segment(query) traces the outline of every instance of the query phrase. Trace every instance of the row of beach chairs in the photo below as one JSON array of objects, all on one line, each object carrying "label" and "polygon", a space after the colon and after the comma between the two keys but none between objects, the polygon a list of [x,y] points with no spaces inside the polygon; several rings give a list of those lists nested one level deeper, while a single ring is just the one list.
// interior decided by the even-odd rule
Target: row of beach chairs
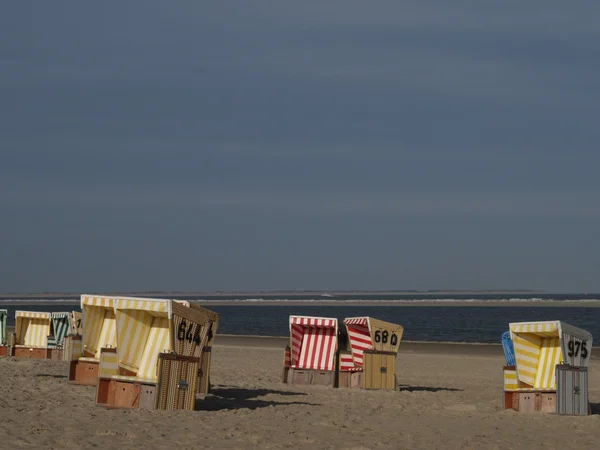
[{"label": "row of beach chairs", "polygon": [[343,327],[338,328],[338,320],[334,318],[299,316],[289,317],[290,343],[284,351],[282,382],[294,385],[323,385],[333,387],[364,388],[369,389],[396,389],[397,383],[395,368],[397,355],[404,330],[402,326],[366,316],[347,318],[343,321]]},{"label": "row of beach chairs", "polygon": [[0,310],[0,356],[14,356],[22,358],[51,359],[62,360],[64,356],[64,344],[66,336],[81,333],[81,313],[76,311],[70,312],[57,312],[53,313],[45,312],[15,311],[15,333],[9,336],[7,332],[7,310]]},{"label": "row of beach chairs", "polygon": [[[81,313],[54,313],[17,311],[15,332],[10,339],[3,338],[4,354],[21,358],[62,359],[69,361],[68,380],[75,384],[96,386],[96,403],[110,407],[157,409],[195,409],[196,393],[207,393],[210,388],[210,361],[211,349],[220,319],[215,312],[181,300],[81,295]],[[6,336],[6,322],[4,313],[3,335]]]},{"label": "row of beach chairs", "polygon": [[[210,356],[219,321],[217,313],[182,300],[81,295],[81,312],[53,313],[17,311],[15,332],[9,338],[6,332],[7,312],[0,309],[0,356],[10,355],[22,358],[61,359],[69,361],[68,379],[75,384],[96,386],[96,403],[112,407],[159,409],[194,409],[196,393],[205,394],[210,390]],[[332,387],[376,389],[396,389],[398,385],[396,374],[396,358],[404,331],[403,326],[366,316],[346,318],[340,327],[336,318],[291,315],[289,319],[290,342],[283,353],[282,382],[292,385],[322,385]],[[591,333],[561,321],[513,322],[500,338],[506,361],[503,367],[503,408],[524,412],[551,412],[559,414],[586,415],[590,413],[588,397],[588,369],[593,342]]]}]

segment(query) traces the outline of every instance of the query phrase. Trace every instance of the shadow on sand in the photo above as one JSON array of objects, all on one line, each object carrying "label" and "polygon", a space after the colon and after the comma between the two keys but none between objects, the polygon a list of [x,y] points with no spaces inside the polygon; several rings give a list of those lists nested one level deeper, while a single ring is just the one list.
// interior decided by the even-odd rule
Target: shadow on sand
[{"label": "shadow on sand", "polygon": [[459,391],[461,392],[464,390],[453,388],[435,387],[419,386],[399,385],[398,388],[399,391],[416,392],[435,392],[444,391],[455,392]]},{"label": "shadow on sand", "polygon": [[253,410],[272,406],[297,405],[303,405],[318,406],[318,404],[298,401],[285,402],[262,400],[256,398],[271,394],[291,397],[294,396],[302,396],[308,394],[296,392],[265,389],[243,389],[235,387],[221,386],[218,388],[211,389],[211,393],[204,398],[203,400],[196,402],[196,410],[203,411],[212,411],[238,409],[248,409]]},{"label": "shadow on sand", "polygon": [[43,374],[37,374],[36,377],[44,377],[48,378],[63,379],[68,377],[65,375],[61,375]]}]

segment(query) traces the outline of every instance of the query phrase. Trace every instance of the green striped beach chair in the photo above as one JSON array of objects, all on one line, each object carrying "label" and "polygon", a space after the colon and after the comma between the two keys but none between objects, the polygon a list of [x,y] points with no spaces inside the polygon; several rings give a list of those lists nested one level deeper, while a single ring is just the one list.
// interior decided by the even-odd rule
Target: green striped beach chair
[{"label": "green striped beach chair", "polygon": [[7,310],[3,309],[0,312],[0,356],[8,356],[8,352],[7,329]]},{"label": "green striped beach chair", "polygon": [[70,313],[66,312],[56,312],[51,314],[51,327],[50,334],[48,337],[48,346],[50,359],[63,360],[64,358],[64,339],[68,332],[70,325]]}]

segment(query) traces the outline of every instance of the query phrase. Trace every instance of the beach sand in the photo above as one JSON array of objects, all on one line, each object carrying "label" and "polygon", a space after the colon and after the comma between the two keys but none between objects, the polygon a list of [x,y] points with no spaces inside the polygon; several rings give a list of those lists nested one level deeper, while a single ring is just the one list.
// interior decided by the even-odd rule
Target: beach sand
[{"label": "beach sand", "polygon": [[587,417],[573,417],[542,414],[524,414],[501,409],[502,352],[500,346],[448,344],[424,344],[402,345],[397,361],[397,374],[401,387],[400,391],[375,391],[287,386],[279,382],[284,340],[273,338],[227,338],[219,336],[214,347],[212,373],[213,393],[198,402],[196,412],[176,412],[133,410],[109,410],[94,405],[95,388],[71,385],[66,380],[67,362],[0,359],[0,448],[114,448],[143,449],[241,448],[334,448],[357,449],[395,448],[401,449],[470,448],[485,449],[598,448],[600,440],[600,361],[595,357],[590,366],[589,391],[595,414]]}]

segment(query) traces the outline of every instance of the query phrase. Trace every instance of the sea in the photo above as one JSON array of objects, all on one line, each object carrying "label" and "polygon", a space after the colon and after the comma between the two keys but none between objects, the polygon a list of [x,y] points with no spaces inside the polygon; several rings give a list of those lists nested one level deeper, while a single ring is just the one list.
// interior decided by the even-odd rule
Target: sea
[{"label": "sea", "polygon": [[[508,329],[509,322],[560,320],[589,331],[595,336],[600,336],[600,308],[581,306],[581,302],[600,302],[600,294],[536,294],[532,296],[509,297],[499,294],[467,294],[445,295],[441,298],[428,294],[356,294],[309,294],[286,297],[266,294],[256,297],[233,295],[195,296],[177,295],[173,298],[191,301],[204,301],[206,306],[220,315],[219,334],[268,336],[289,336],[288,320],[290,315],[316,316],[342,319],[350,317],[368,316],[389,322],[401,324],[404,328],[403,340],[433,342],[499,343],[501,334]],[[14,325],[14,310],[47,311],[52,312],[80,310],[77,296],[69,297],[47,297],[40,299],[3,298],[0,302],[0,308],[8,310],[8,325]],[[448,306],[449,302],[460,302],[462,306]],[[411,307],[403,304],[394,305],[395,302],[411,302]],[[540,304],[533,306],[517,306],[531,302]],[[469,304],[481,302],[490,306],[477,306]],[[550,306],[560,301],[561,307]],[[158,295],[144,295],[148,297],[162,297]],[[426,301],[431,306],[419,305]],[[336,304],[323,305],[323,301]],[[17,307],[14,302],[21,302]],[[577,305],[569,306],[574,301]]]}]

